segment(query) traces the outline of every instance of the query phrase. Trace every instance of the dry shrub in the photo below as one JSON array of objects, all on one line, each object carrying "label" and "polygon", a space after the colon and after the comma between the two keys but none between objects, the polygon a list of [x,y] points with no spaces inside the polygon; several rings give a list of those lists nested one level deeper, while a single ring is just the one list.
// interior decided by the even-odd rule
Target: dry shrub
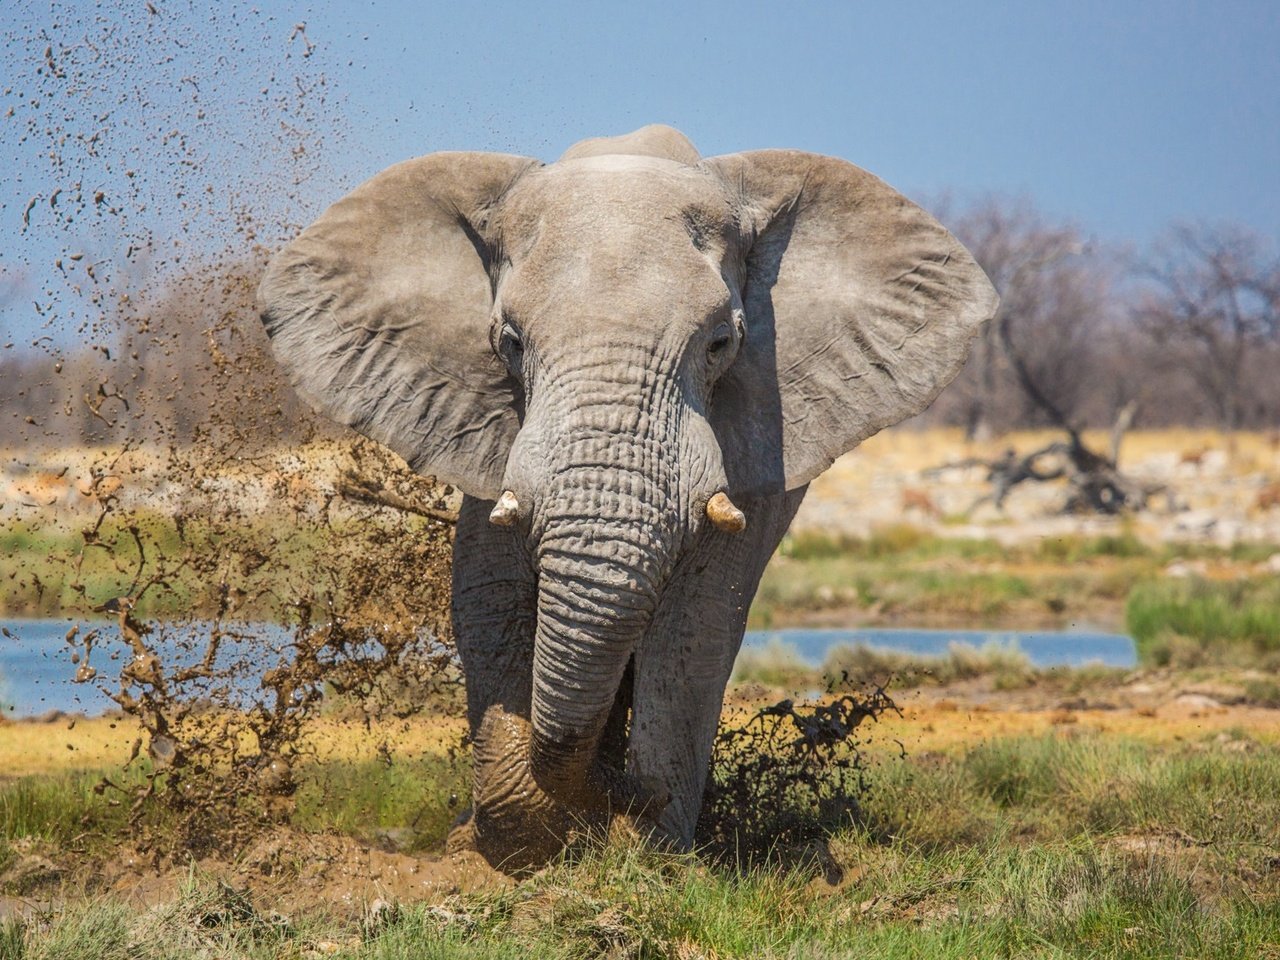
[{"label": "dry shrub", "polygon": [[860,680],[887,683],[891,678],[909,687],[929,683],[945,684],[987,676],[993,677],[997,687],[1008,689],[1024,685],[1035,675],[1028,655],[1016,646],[990,640],[979,647],[963,642],[950,642],[946,654],[928,655],[877,648],[863,644],[837,646],[828,653],[823,669],[828,675],[843,674]]}]

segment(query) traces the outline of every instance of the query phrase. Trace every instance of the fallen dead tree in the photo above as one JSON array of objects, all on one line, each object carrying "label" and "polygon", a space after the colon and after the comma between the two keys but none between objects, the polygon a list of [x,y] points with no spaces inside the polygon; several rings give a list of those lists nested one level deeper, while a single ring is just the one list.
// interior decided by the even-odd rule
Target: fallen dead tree
[{"label": "fallen dead tree", "polygon": [[[969,512],[988,501],[1001,510],[1012,488],[1026,482],[1067,481],[1069,493],[1062,509],[1070,513],[1116,514],[1147,509],[1152,498],[1163,493],[1169,510],[1175,507],[1170,490],[1163,484],[1147,484],[1123,473],[1118,466],[1120,447],[1139,410],[1127,383],[1108,384],[1119,397],[1129,394],[1116,413],[1106,454],[1092,449],[1084,442],[1079,377],[1070,375],[1076,360],[1070,349],[1035,353],[1035,343],[1057,328],[1092,329],[1090,317],[1100,306],[1090,299],[1063,293],[1076,290],[1066,263],[1085,251],[1072,230],[1056,235],[1045,235],[1003,283],[1001,307],[992,322],[992,336],[1020,392],[1039,417],[1064,433],[1066,437],[1021,456],[1011,447],[993,461],[974,459],[950,466],[984,466],[993,489],[973,503]],[[1037,313],[1048,300],[1058,306],[1043,317]],[[1037,291],[1056,291],[1056,297],[1037,296]]]},{"label": "fallen dead tree", "polygon": [[1026,481],[1045,482],[1066,479],[1069,491],[1062,511],[1066,513],[1094,513],[1110,515],[1147,509],[1153,497],[1164,495],[1167,509],[1176,509],[1172,492],[1166,485],[1144,483],[1128,476],[1118,469],[1114,457],[1105,457],[1085,446],[1078,433],[1072,431],[1067,441],[1055,441],[1021,456],[1014,448],[1009,448],[998,458],[991,460],[970,459],[950,466],[984,466],[993,489],[975,501],[968,512],[989,501],[1000,511],[1013,488]]},{"label": "fallen dead tree", "polygon": [[[457,512],[442,505],[438,496],[430,500],[417,491],[415,496],[408,496],[352,471],[345,471],[337,483],[335,490],[340,497],[374,506],[385,507],[405,513],[409,513],[452,525],[457,523]],[[428,489],[428,494],[437,494],[434,490]],[[431,484],[423,482],[429,488]]]}]

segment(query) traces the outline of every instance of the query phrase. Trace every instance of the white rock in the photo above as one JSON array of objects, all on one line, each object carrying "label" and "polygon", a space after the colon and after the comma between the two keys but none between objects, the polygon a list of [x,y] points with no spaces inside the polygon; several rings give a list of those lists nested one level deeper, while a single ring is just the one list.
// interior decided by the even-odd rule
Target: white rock
[{"label": "white rock", "polygon": [[1178,706],[1190,709],[1200,710],[1217,709],[1223,705],[1217,700],[1204,694],[1190,693],[1184,693],[1175,698],[1173,703]]},{"label": "white rock", "polygon": [[1165,576],[1173,578],[1185,578],[1193,576],[1203,576],[1208,569],[1203,561],[1193,560],[1191,561],[1175,561],[1167,565],[1164,570]]},{"label": "white rock", "polygon": [[1208,535],[1218,523],[1217,516],[1207,511],[1187,511],[1177,516],[1174,522],[1175,529],[1189,533],[1201,535]]}]

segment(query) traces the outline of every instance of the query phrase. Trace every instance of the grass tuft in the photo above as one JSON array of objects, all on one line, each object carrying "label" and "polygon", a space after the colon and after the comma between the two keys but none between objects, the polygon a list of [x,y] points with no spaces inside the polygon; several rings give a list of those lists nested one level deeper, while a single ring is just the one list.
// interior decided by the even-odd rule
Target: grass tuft
[{"label": "grass tuft", "polygon": [[995,684],[1002,689],[1017,688],[1031,682],[1035,673],[1029,658],[1017,645],[990,641],[979,647],[961,642],[950,643],[946,654],[938,656],[921,655],[871,647],[863,644],[835,646],[828,654],[823,669],[828,676],[839,677],[846,674],[851,681],[885,683],[892,678],[905,687],[930,683],[944,684],[993,675]]},{"label": "grass tuft", "polygon": [[818,672],[803,661],[794,648],[777,637],[771,637],[763,647],[741,649],[735,662],[732,678],[733,683],[756,683],[780,689],[797,690],[818,686],[820,678]]},{"label": "grass tuft", "polygon": [[1272,666],[1280,663],[1280,580],[1244,579],[1221,582],[1197,578],[1182,580],[1161,580],[1139,584],[1130,594],[1126,607],[1126,620],[1142,661],[1159,666],[1195,666],[1210,663],[1238,666]]}]

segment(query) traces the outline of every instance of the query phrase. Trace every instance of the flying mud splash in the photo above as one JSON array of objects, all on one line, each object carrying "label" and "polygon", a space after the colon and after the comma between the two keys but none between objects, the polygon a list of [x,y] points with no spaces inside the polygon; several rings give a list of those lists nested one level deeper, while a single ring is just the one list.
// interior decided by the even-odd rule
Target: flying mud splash
[{"label": "flying mud splash", "polygon": [[856,822],[861,813],[860,802],[867,789],[866,758],[860,748],[871,740],[862,725],[898,708],[882,686],[852,692],[848,674],[834,680],[825,697],[808,703],[784,700],[750,713],[740,724],[724,724],[715,742],[711,773],[697,830],[700,842],[712,856],[746,866],[771,861],[790,863],[805,859],[814,845],[820,845],[830,833]]},{"label": "flying mud splash", "polygon": [[325,54],[305,27],[240,4],[155,3],[26,5],[11,13],[4,49],[6,143],[14,201],[4,204],[4,227],[21,245],[5,250],[3,282],[6,487],[0,532],[15,549],[3,600],[10,611],[81,618],[66,634],[76,682],[99,685],[137,725],[130,770],[104,780],[99,790],[127,804],[151,847],[217,845],[257,824],[289,817],[302,773],[324,757],[311,723],[322,712],[378,759],[395,759],[395,725],[415,712],[456,710],[458,681],[447,628],[452,498],[379,447],[311,420],[279,378],[256,317],[254,294],[265,258],[347,185],[331,161],[343,148],[345,104],[325,74]]}]

